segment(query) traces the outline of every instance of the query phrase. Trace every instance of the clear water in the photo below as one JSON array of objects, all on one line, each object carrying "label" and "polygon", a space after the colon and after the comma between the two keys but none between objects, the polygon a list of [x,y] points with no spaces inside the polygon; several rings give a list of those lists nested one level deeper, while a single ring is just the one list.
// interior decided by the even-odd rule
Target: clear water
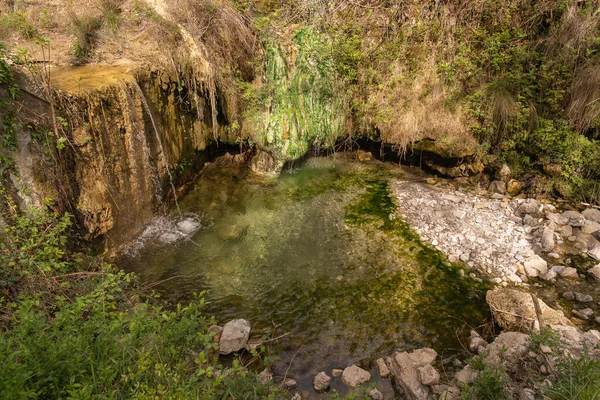
[{"label": "clear water", "polygon": [[164,281],[156,287],[171,301],[189,301],[195,293],[206,291],[205,298],[210,302],[207,311],[222,324],[233,318],[246,318],[252,322],[256,336],[267,330],[274,337],[289,333],[279,340],[270,343],[269,352],[280,360],[274,364],[275,375],[292,377],[300,381],[300,389],[308,389],[313,376],[320,371],[343,367],[355,363],[369,370],[377,357],[392,355],[393,351],[431,346],[446,357],[464,351],[459,341],[470,328],[486,322],[485,286],[459,274],[460,266],[450,264],[436,251],[424,245],[403,221],[389,218],[397,211],[387,188],[387,180],[401,177],[407,173],[396,166],[376,162],[361,163],[328,158],[309,159],[302,168],[271,179],[259,178],[248,173],[247,168],[229,164],[215,165],[203,173],[192,189],[180,202],[181,211],[195,217],[182,224],[190,228],[190,220],[197,229],[190,237],[177,232],[177,217],[157,223],[132,250],[123,254],[119,262],[122,267],[136,272],[145,283]]}]

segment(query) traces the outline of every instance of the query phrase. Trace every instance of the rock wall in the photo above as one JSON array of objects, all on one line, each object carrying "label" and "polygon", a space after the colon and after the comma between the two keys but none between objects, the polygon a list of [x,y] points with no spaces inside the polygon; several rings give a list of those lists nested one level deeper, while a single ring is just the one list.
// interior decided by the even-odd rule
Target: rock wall
[{"label": "rock wall", "polygon": [[[22,122],[18,132],[19,148],[11,155],[17,166],[2,183],[13,195],[11,201],[20,208],[39,207],[51,199],[69,206],[61,208],[74,212],[84,228],[89,240],[105,234],[109,247],[136,232],[174,197],[173,188],[180,187],[193,176],[189,172],[201,167],[211,151],[210,147],[216,140],[235,141],[237,137],[228,137],[224,127],[226,120],[223,116],[213,119],[208,95],[203,89],[191,90],[177,76],[155,72],[122,76],[117,84],[70,93],[58,92],[57,101],[60,129],[67,139],[63,149],[48,152],[39,136],[40,126],[45,125],[45,132],[52,131],[48,117],[34,125]],[[37,110],[40,115],[48,115],[49,104],[34,96],[28,109]],[[212,120],[219,120],[218,126],[214,127]]]}]

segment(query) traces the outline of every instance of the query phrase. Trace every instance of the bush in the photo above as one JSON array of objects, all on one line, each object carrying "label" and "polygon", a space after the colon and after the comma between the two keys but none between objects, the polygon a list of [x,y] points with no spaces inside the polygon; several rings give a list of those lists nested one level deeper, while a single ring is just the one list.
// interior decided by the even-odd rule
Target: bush
[{"label": "bush", "polygon": [[558,366],[558,372],[556,378],[545,392],[546,397],[553,400],[569,400],[573,399],[584,400],[595,400],[600,398],[600,360],[591,360],[587,354],[578,360],[571,358],[564,359]]},{"label": "bush", "polygon": [[218,347],[208,329],[215,321],[202,313],[204,302],[201,296],[187,305],[178,305],[171,310],[164,309],[155,296],[142,297],[135,276],[118,271],[114,267],[81,255],[77,257],[68,251],[67,240],[72,233],[69,216],[59,217],[55,215],[32,212],[19,218],[17,224],[4,230],[1,237],[0,264],[11,265],[9,272],[4,271],[0,310],[4,318],[0,321],[0,398],[12,399],[31,398],[167,398],[277,398],[280,394],[276,387],[264,386],[236,360],[229,368],[218,364]]},{"label": "bush", "polygon": [[26,17],[25,14],[14,12],[0,18],[0,27],[5,28],[0,30],[0,32],[7,30],[15,30],[26,39],[30,40],[36,37],[38,33],[36,28],[32,25]]}]

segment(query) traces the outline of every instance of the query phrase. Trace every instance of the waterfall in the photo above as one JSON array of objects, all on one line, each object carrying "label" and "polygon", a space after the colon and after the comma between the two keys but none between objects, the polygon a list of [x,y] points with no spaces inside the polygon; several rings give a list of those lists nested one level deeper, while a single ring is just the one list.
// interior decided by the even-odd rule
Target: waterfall
[{"label": "waterfall", "polygon": [[140,97],[142,104],[150,119],[160,150],[164,158],[165,162],[166,169],[169,180],[174,195],[174,199],[180,218],[182,215],[178,201],[177,194],[173,179],[169,166],[168,158],[163,146],[160,135],[155,122],[149,106],[143,92],[137,82],[138,81],[134,81],[133,84],[137,91]]}]

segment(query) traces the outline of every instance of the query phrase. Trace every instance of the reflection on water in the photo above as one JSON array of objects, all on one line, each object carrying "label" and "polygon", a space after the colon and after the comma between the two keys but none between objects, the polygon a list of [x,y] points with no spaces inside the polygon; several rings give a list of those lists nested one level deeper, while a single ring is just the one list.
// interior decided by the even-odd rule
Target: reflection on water
[{"label": "reflection on water", "polygon": [[[274,335],[291,333],[273,344],[272,350],[281,360],[275,364],[275,374],[284,375],[292,358],[293,362],[288,373],[306,387],[317,372],[356,363],[370,369],[374,358],[391,354],[394,350],[430,346],[447,352],[462,351],[456,332],[466,326],[477,326],[485,321],[483,286],[460,276],[458,267],[447,262],[435,251],[423,245],[403,221],[388,218],[396,209],[387,189],[387,179],[400,176],[398,167],[375,162],[367,164],[321,158],[310,160],[299,170],[268,180],[249,175],[245,168],[230,165],[216,167],[201,176],[190,193],[181,199],[181,208],[195,224],[193,230],[185,220],[162,221],[143,237],[143,245],[121,257],[120,265],[139,274],[144,282],[150,283],[174,277],[160,285],[161,292],[172,301],[188,301],[195,292],[207,291],[208,310],[221,324],[232,318],[247,318],[259,329],[276,327]],[[178,235],[179,240],[164,241],[179,226],[190,227],[189,235]]]}]

